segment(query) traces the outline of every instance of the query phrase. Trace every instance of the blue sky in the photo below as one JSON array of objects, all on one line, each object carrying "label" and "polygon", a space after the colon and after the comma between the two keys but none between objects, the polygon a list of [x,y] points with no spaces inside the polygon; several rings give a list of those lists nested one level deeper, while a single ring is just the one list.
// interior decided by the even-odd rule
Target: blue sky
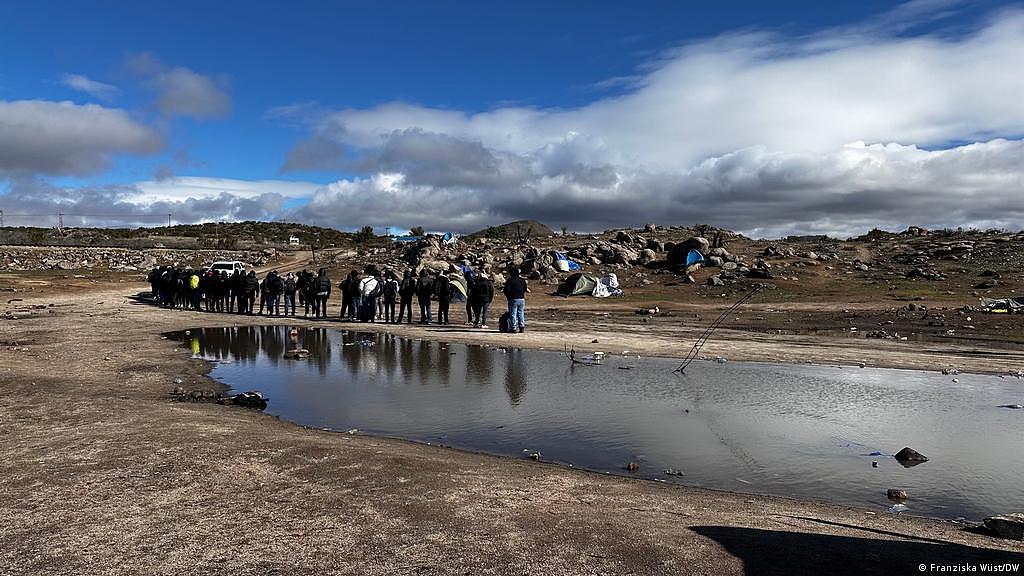
[{"label": "blue sky", "polygon": [[[129,225],[170,210],[183,221],[253,218],[300,220],[350,229],[362,225],[467,229],[526,216],[583,231],[671,218],[666,224],[713,223],[762,235],[819,231],[843,234],[874,226],[969,224],[1020,227],[1021,215],[992,210],[917,210],[983,194],[999,198],[1019,185],[1020,138],[1024,128],[1018,103],[1024,98],[1012,61],[1020,59],[1024,21],[1019,3],[920,0],[913,2],[723,2],[703,4],[673,2],[434,2],[44,2],[0,3],[0,191],[0,206],[9,214],[51,211],[58,204],[83,213],[125,214],[119,218],[81,218],[81,224]],[[929,190],[966,162],[978,173],[946,190]],[[716,212],[686,208],[711,201],[724,206]],[[863,163],[883,166],[865,174]],[[953,82],[979,91],[948,88]]]}]

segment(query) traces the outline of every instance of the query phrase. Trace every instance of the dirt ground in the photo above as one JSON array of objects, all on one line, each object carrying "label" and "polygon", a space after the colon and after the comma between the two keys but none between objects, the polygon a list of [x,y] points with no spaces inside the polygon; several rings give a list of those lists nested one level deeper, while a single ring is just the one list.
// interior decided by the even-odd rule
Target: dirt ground
[{"label": "dirt ground", "polygon": [[[307,429],[243,408],[173,402],[168,395],[179,377],[191,388],[217,388],[202,366],[159,334],[199,326],[278,323],[285,321],[159,309],[129,298],[149,287],[126,278],[86,279],[1,275],[0,338],[0,431],[5,455],[0,466],[0,574],[15,574],[911,574],[921,565],[1024,562],[1024,543],[998,539],[953,523],[826,504],[674,486],[399,441]],[[528,333],[511,336],[464,327],[373,327],[419,337],[542,348],[629,350],[648,355],[680,356],[721,305],[673,304],[672,316],[639,317],[634,301],[563,300],[536,294],[529,301]],[[904,342],[744,329],[742,321],[707,344],[704,355],[740,359],[854,364],[935,369],[946,365],[974,371],[1009,372],[1024,368],[1024,353],[1004,344],[984,341]],[[791,309],[847,317],[858,305],[792,302]],[[780,303],[755,303],[740,316],[773,315]],[[862,305],[865,315],[884,313],[877,307]]]}]

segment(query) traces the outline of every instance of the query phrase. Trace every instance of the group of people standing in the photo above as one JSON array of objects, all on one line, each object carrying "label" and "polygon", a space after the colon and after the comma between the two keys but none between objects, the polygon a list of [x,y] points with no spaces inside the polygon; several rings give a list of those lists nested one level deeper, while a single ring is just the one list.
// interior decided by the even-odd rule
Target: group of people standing
[{"label": "group of people standing", "polygon": [[[307,270],[283,275],[271,270],[261,281],[253,271],[229,274],[225,271],[203,270],[161,267],[152,269],[148,277],[154,296],[161,306],[215,312],[277,316],[297,316],[297,307],[302,307],[304,317],[328,319],[328,304],[334,284],[322,267],[315,275]],[[467,322],[478,328],[487,328],[488,314],[495,292],[492,277],[470,271],[458,275],[466,287],[465,297],[453,281],[456,274],[440,273],[432,276],[425,268],[418,276],[407,269],[400,280],[393,270],[381,270],[370,264],[362,273],[354,269],[337,286],[341,294],[340,319],[363,322],[413,323],[413,299],[419,307],[419,324],[450,324],[450,303],[465,299]],[[525,332],[525,295],[529,290],[527,282],[516,268],[504,285],[503,292],[508,302],[508,314],[502,316],[501,331]],[[433,312],[433,300],[437,302],[436,319]]]}]

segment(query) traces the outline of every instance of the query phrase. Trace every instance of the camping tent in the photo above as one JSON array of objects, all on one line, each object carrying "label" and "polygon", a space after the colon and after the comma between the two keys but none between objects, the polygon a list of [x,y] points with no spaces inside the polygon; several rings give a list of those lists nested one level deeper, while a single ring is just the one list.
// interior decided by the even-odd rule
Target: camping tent
[{"label": "camping tent", "polygon": [[981,298],[982,306],[985,311],[996,313],[1020,313],[1024,308],[1024,298],[1005,298],[999,299]]},{"label": "camping tent", "polygon": [[564,272],[573,271],[580,271],[580,265],[574,261],[571,260],[563,253],[555,251],[555,267],[559,270]]},{"label": "camping tent", "polygon": [[699,264],[704,262],[704,257],[699,251],[695,249],[691,249],[688,253],[686,258],[685,267],[689,267],[695,264]]},{"label": "camping tent", "polygon": [[617,276],[613,273],[608,273],[603,276],[592,291],[592,296],[602,298],[612,296],[617,296],[622,295],[622,291],[619,287]]},{"label": "camping tent", "polygon": [[566,296],[583,295],[590,295],[599,282],[599,278],[595,276],[582,273],[577,273],[569,276],[560,286],[556,292],[556,295]]},{"label": "camping tent", "polygon": [[458,302],[464,302],[468,296],[468,286],[465,278],[461,276],[452,274],[450,277],[450,283],[455,289],[453,292],[453,301]]}]

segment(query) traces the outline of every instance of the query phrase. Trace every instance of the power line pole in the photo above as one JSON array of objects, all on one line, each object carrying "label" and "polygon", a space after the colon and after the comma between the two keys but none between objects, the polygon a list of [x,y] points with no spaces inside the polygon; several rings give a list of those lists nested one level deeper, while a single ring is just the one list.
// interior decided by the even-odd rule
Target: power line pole
[{"label": "power line pole", "polygon": [[59,208],[58,213],[58,224],[57,226],[58,232],[63,233],[64,224],[63,221],[64,213]]},{"label": "power line pole", "polygon": [[171,223],[172,213],[168,213],[167,216],[168,220],[168,224],[167,225],[169,229],[171,227]]},{"label": "power line pole", "polygon": [[0,209],[0,227],[3,227],[4,225],[4,214],[2,209]]}]

